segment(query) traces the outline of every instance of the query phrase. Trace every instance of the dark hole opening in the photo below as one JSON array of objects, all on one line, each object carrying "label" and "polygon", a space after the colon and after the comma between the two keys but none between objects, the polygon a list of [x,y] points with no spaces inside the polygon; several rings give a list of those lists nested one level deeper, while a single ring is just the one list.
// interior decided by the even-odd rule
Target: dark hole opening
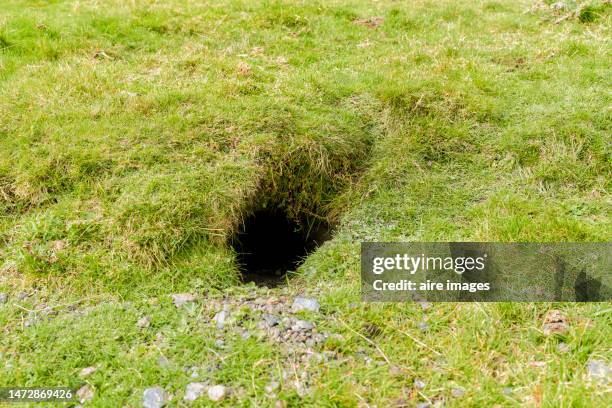
[{"label": "dark hole opening", "polygon": [[285,213],[279,210],[269,210],[265,209],[256,211],[246,218],[240,231],[233,237],[233,246],[237,254],[237,259],[244,282],[253,282],[258,285],[272,287],[284,283],[287,272],[296,270],[307,255],[332,236],[329,224],[317,221],[309,228],[302,226],[287,217]]}]

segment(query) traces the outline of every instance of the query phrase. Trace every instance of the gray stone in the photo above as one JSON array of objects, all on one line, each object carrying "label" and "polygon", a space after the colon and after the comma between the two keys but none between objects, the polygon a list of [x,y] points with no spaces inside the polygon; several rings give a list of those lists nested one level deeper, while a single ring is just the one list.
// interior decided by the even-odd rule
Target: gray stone
[{"label": "gray stone", "polygon": [[87,384],[83,386],[76,392],[80,403],[84,403],[92,399],[94,395],[94,391],[93,390],[89,384]]},{"label": "gray stone", "polygon": [[143,408],[161,408],[165,406],[168,400],[168,396],[166,392],[163,388],[159,387],[152,387],[145,390],[143,394]]},{"label": "gray stone", "polygon": [[421,402],[416,404],[416,408],[430,408],[431,406],[432,405],[428,402]]},{"label": "gray stone", "polygon": [[274,381],[273,381],[264,387],[264,389],[267,394],[271,394],[278,389],[280,385],[278,382]]},{"label": "gray stone", "polygon": [[299,397],[303,397],[302,398],[306,396],[308,392],[307,388],[305,387],[303,383],[298,380],[294,380],[296,381],[293,381],[293,384],[297,393]]},{"label": "gray stone", "polygon": [[570,327],[568,323],[568,319],[561,311],[557,310],[551,310],[547,312],[544,320],[543,329],[544,334],[548,336],[559,334],[560,335],[564,334],[569,331]]},{"label": "gray stone", "polygon": [[202,382],[194,382],[187,385],[185,394],[184,399],[189,402],[193,402],[201,396],[207,391],[207,385]]},{"label": "gray stone", "polygon": [[195,295],[188,293],[184,293],[182,294],[173,294],[171,295],[174,304],[177,308],[182,306],[188,303],[194,302],[196,299]]},{"label": "gray stone", "polygon": [[278,325],[282,322],[281,321],[278,317],[267,313],[263,315],[263,319],[268,326],[271,327]]},{"label": "gray stone", "polygon": [[58,311],[48,306],[46,306],[41,312],[42,315],[52,317],[58,315]]},{"label": "gray stone", "polygon": [[199,378],[199,371],[198,367],[194,366],[193,367],[189,367],[185,370],[188,372],[190,372],[190,377],[195,379],[198,378]]},{"label": "gray stone", "polygon": [[543,327],[543,333],[547,336],[557,335],[556,334],[562,335],[568,332],[570,327],[567,323],[563,322],[552,322],[550,323],[545,323]]},{"label": "gray stone", "polygon": [[451,390],[452,397],[459,398],[464,396],[465,394],[465,389],[461,387],[456,387]]},{"label": "gray stone", "polygon": [[315,327],[314,324],[308,321],[302,320],[298,320],[292,325],[291,329],[294,331],[307,331],[311,330]]},{"label": "gray stone", "polygon": [[424,389],[426,387],[426,383],[423,381],[419,379],[415,379],[414,382],[415,389],[416,388],[420,390]]},{"label": "gray stone", "polygon": [[568,344],[561,342],[563,343],[559,343],[557,347],[557,351],[560,353],[566,353],[570,351],[570,347]]},{"label": "gray stone", "polygon": [[420,322],[418,325],[419,329],[422,331],[427,331],[429,328],[429,326],[427,322]]},{"label": "gray stone", "polygon": [[170,367],[171,366],[171,362],[164,356],[163,355],[159,357],[157,361],[159,366],[162,368],[166,369]]},{"label": "gray stone", "polygon": [[6,303],[8,299],[8,295],[5,293],[0,293],[0,304]]},{"label": "gray stone", "polygon": [[587,364],[587,377],[590,379],[606,383],[610,382],[612,379],[612,369],[605,361],[601,360],[590,360]]},{"label": "gray stone", "polygon": [[296,297],[292,305],[291,310],[294,314],[300,311],[304,311],[319,312],[320,306],[317,300],[312,298]]},{"label": "gray stone", "polygon": [[207,394],[209,399],[214,402],[222,401],[226,396],[227,394],[227,389],[225,386],[221,385],[214,385],[216,386],[211,386],[208,390]]},{"label": "gray stone", "polygon": [[136,325],[140,328],[147,328],[149,327],[151,322],[151,318],[148,316],[144,316],[137,321]]},{"label": "gray stone", "polygon": [[562,2],[555,2],[550,5],[550,8],[556,11],[565,10],[567,7],[566,3]]},{"label": "gray stone", "polygon": [[23,300],[27,298],[28,296],[28,294],[27,293],[22,291],[17,294],[17,299],[19,300]]},{"label": "gray stone", "polygon": [[36,324],[38,320],[35,312],[29,312],[28,315],[28,319],[24,322],[24,326],[26,327],[30,327],[35,325]]},{"label": "gray stone", "polygon": [[90,366],[90,367],[83,368],[79,373],[79,377],[84,378],[89,376],[94,373],[97,369],[98,368],[94,366]]},{"label": "gray stone", "polygon": [[217,329],[222,330],[225,326],[226,321],[229,316],[229,311],[225,309],[223,309],[223,310],[219,312],[214,316],[213,320],[215,324]]}]

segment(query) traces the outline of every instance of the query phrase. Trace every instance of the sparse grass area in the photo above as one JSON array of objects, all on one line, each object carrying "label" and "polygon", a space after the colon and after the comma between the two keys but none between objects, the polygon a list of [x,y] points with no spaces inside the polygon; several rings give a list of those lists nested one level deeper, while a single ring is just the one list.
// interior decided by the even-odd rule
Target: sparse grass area
[{"label": "sparse grass area", "polygon": [[[236,388],[226,406],[274,406],[262,388],[285,370],[308,371],[310,392],[300,398],[288,379],[277,394],[291,406],[388,406],[443,401],[446,406],[605,406],[612,397],[610,386],[587,382],[584,365],[591,357],[611,362],[612,315],[609,304],[436,304],[426,311],[416,304],[359,304],[359,241],[610,241],[610,133],[610,2],[565,2],[563,9],[552,2],[452,1],[377,2],[311,1],[31,1],[4,0],[0,6],[0,291],[10,295],[8,304],[0,304],[0,386],[83,385],[78,370],[95,364],[100,369],[86,380],[96,391],[88,406],[141,406],[142,389],[159,384],[176,395],[169,405],[180,406],[192,365],[201,368],[201,377]],[[251,295],[255,288],[242,287],[228,239],[253,206],[279,207],[304,225],[322,218],[338,225],[336,235],[309,257],[285,289],[256,292],[262,297],[314,293],[321,299],[323,313],[309,317],[320,330],[343,335],[343,340],[325,342],[318,351],[335,351],[336,361],[304,364],[288,350],[255,337],[245,339],[228,329],[225,349],[214,346],[219,335],[209,322],[222,300]],[[572,330],[562,338],[542,335],[542,315],[554,306],[568,314]],[[197,292],[200,300],[188,308],[175,309],[167,294]],[[143,331],[134,325],[140,316],[151,315],[152,326]],[[41,312],[47,305],[60,312],[51,318]],[[453,397],[452,388],[463,387],[466,395]],[[160,367],[159,356],[165,356],[172,365]],[[562,354],[556,347],[562,341],[569,349]],[[416,378],[426,382],[425,388],[414,387]],[[20,290],[32,295],[18,301]],[[391,369],[382,354],[401,370]]]}]

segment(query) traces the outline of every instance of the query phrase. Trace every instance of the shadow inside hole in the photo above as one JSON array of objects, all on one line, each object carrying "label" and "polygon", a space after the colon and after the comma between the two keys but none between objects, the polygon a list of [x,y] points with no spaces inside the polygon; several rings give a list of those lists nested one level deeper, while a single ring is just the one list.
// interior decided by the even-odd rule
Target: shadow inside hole
[{"label": "shadow inside hole", "polygon": [[308,230],[286,216],[281,210],[258,210],[245,219],[242,229],[234,236],[232,245],[237,255],[237,260],[242,276],[243,282],[253,282],[258,285],[272,287],[284,283],[287,272],[296,270],[307,255],[331,237],[330,227],[327,223],[317,222]]}]

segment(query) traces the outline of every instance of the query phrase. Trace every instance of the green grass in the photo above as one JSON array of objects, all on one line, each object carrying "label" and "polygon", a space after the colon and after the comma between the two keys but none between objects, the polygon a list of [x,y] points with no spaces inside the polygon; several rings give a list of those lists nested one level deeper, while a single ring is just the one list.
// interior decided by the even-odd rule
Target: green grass
[{"label": "green grass", "polygon": [[[358,241],[609,241],[611,237],[610,204],[610,2],[570,2],[560,11],[538,1],[307,2],[303,1],[27,1],[5,0],[0,7],[0,290],[11,294],[10,303],[0,306],[0,385],[82,385],[77,371],[92,364],[102,367],[88,380],[97,391],[92,406],[139,406],[143,388],[158,384],[177,394],[171,405],[181,406],[183,388],[191,380],[183,367],[220,365],[209,378],[242,389],[226,405],[273,406],[262,387],[292,360],[274,344],[229,336],[227,349],[214,351],[215,331],[206,323],[214,314],[212,299],[244,293],[228,240],[252,208],[265,205],[283,208],[304,226],[323,218],[338,226],[335,237],[310,256],[288,287],[288,294],[318,291],[326,314],[312,319],[324,330],[342,334],[346,340],[321,346],[338,351],[340,360],[307,366],[313,391],[302,399],[288,386],[278,395],[293,405],[358,406],[445,400],[447,406],[584,406],[604,406],[611,389],[585,380],[585,363],[590,357],[610,361],[610,304],[437,304],[425,312],[417,305],[350,304],[359,301]],[[546,337],[541,333],[542,315],[550,308],[563,308],[573,327],[564,339]],[[177,310],[166,295],[195,289],[202,297],[193,309]],[[58,307],[58,316],[24,328],[28,310],[41,309],[41,303]],[[391,371],[376,348],[359,336],[370,323],[383,329],[373,341],[403,373]],[[134,322],[144,313],[153,317],[152,328],[138,331]],[[377,16],[385,18],[377,28],[354,22]],[[174,363],[166,370],[156,363],[161,353]],[[449,394],[454,385],[467,389],[462,399]],[[571,350],[559,355],[555,344],[563,340]],[[22,302],[14,298],[20,290],[35,294]],[[376,360],[367,365],[357,352],[362,350]],[[423,391],[413,388],[414,378],[427,381]],[[421,333],[416,324],[426,319],[431,329]],[[158,331],[166,339],[154,343]]]}]

